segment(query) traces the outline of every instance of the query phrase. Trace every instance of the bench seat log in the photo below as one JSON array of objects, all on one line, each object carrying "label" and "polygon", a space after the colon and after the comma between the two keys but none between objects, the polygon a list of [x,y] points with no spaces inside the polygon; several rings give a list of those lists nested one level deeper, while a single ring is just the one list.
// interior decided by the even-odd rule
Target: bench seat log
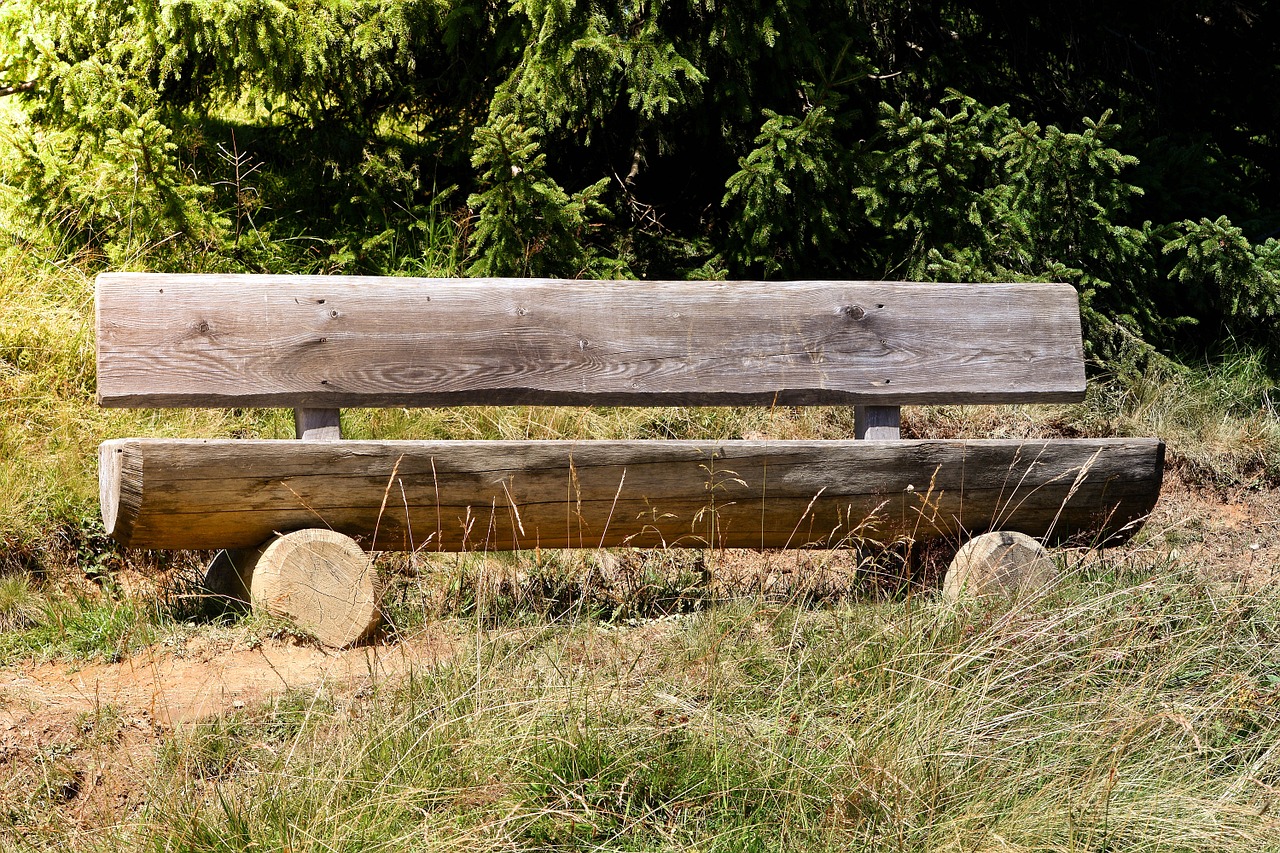
[{"label": "bench seat log", "polygon": [[1077,294],[1069,284],[911,284],[876,282],[610,282],[521,279],[441,279],[109,273],[97,277],[98,402],[110,407],[269,406],[305,409],[516,404],[581,405],[868,405],[1075,402],[1084,398],[1085,380]]},{"label": "bench seat log", "polygon": [[1162,482],[1164,444],[1156,439],[913,441],[341,441],[121,439],[105,443],[100,450],[102,508],[108,532],[127,546],[154,548],[241,548],[257,546],[274,533],[323,526],[357,537],[365,549],[492,550],[571,547],[666,546],[758,548],[831,546],[859,538],[883,543],[903,538],[954,537],[990,529],[1013,530],[1057,542],[1072,537],[1111,544],[1130,535],[1154,506]]}]

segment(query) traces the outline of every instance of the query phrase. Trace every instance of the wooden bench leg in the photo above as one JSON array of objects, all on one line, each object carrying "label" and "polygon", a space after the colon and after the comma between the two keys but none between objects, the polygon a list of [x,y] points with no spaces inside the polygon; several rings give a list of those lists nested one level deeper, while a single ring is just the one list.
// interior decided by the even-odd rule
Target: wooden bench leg
[{"label": "wooden bench leg", "polygon": [[252,602],[253,607],[288,619],[326,645],[341,648],[365,638],[378,626],[380,590],[370,556],[351,538],[327,529],[306,529],[273,538],[257,549],[220,551],[206,575],[205,584],[210,593],[232,602]]},{"label": "wooden bench leg", "polygon": [[859,440],[897,440],[901,438],[900,424],[901,420],[901,408],[896,406],[855,406],[855,438]]},{"label": "wooden bench leg", "polygon": [[1049,584],[1056,578],[1056,566],[1046,550],[1036,539],[1019,532],[997,531],[978,536],[970,540],[959,549],[947,570],[943,585],[943,593],[946,600],[955,601],[963,595],[982,596],[992,594],[1012,595],[1020,591],[1033,591]]}]

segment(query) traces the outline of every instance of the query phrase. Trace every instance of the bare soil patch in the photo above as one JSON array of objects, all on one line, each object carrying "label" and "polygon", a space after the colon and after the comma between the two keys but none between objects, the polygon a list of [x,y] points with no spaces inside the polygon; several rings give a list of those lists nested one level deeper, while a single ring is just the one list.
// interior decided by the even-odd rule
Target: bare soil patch
[{"label": "bare soil patch", "polygon": [[441,631],[429,631],[391,645],[367,645],[334,652],[289,638],[247,642],[226,637],[195,636],[177,648],[163,644],[153,646],[121,662],[70,666],[57,662],[32,665],[0,673],[0,731],[11,731],[36,715],[76,715],[90,713],[109,705],[128,717],[137,717],[160,729],[205,718],[253,703],[274,694],[326,683],[338,690],[355,691],[377,679],[397,676],[412,666],[431,665],[451,653],[452,644]]},{"label": "bare soil patch", "polygon": [[71,822],[82,827],[113,825],[144,804],[157,749],[173,728],[249,708],[288,691],[326,690],[347,698],[358,695],[379,680],[395,680],[413,667],[429,667],[453,653],[453,640],[441,629],[430,629],[388,645],[368,645],[340,651],[327,650],[287,637],[257,641],[213,631],[153,646],[118,663],[69,664],[64,662],[30,664],[0,671],[0,798],[24,823],[39,819]]},{"label": "bare soil patch", "polygon": [[1175,470],[1167,475],[1161,497],[1147,526],[1148,540],[1169,548],[1172,559],[1198,566],[1213,582],[1239,584],[1250,590],[1280,582],[1280,489],[1215,488],[1186,483]]}]

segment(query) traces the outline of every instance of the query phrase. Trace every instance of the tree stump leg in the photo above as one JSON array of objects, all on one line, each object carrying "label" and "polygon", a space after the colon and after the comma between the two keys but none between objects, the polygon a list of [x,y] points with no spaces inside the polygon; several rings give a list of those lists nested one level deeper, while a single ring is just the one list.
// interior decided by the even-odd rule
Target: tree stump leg
[{"label": "tree stump leg", "polygon": [[326,529],[306,529],[275,537],[255,551],[248,552],[248,587],[253,607],[290,620],[328,646],[340,648],[349,646],[368,636],[379,623],[379,586],[370,556],[350,537]]},{"label": "tree stump leg", "polygon": [[1044,547],[1034,538],[1019,532],[996,531],[975,537],[960,548],[944,575],[943,594],[947,600],[954,601],[965,595],[983,596],[994,594],[1012,595],[1019,592],[1038,589],[1054,581],[1057,574],[1056,566]]},{"label": "tree stump leg", "polygon": [[252,550],[233,549],[219,551],[208,567],[203,579],[204,591],[226,610],[237,611],[248,609],[250,600],[249,580],[253,565],[256,560],[256,552]]}]

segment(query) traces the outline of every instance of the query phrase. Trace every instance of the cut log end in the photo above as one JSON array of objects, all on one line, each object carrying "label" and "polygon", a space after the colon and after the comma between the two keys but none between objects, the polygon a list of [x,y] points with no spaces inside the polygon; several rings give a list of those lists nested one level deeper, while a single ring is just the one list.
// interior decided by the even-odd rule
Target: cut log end
[{"label": "cut log end", "polygon": [[121,457],[122,449],[110,441],[99,446],[99,486],[101,511],[105,532],[112,536],[116,531],[120,493],[121,469]]},{"label": "cut log end", "polygon": [[99,448],[99,490],[101,513],[105,532],[127,547],[132,544],[137,520],[142,509],[143,491],[143,455],[138,451],[137,443],[128,439],[117,439],[104,442]]},{"label": "cut log end", "polygon": [[204,576],[203,585],[206,592],[228,608],[233,610],[246,608],[250,600],[250,576],[260,552],[253,550],[232,549],[219,551],[211,562]]},{"label": "cut log end", "polygon": [[379,588],[371,558],[349,537],[326,529],[305,529],[277,537],[260,549],[252,567],[249,588],[253,605],[277,616],[287,618],[326,645],[339,648],[350,646],[368,636],[379,623]]},{"label": "cut log end", "polygon": [[1053,582],[1057,575],[1056,566],[1047,551],[1036,539],[1020,532],[998,531],[977,536],[960,548],[946,572],[943,589],[944,598],[956,602],[961,596],[1014,595],[1020,592],[1037,590]]}]

